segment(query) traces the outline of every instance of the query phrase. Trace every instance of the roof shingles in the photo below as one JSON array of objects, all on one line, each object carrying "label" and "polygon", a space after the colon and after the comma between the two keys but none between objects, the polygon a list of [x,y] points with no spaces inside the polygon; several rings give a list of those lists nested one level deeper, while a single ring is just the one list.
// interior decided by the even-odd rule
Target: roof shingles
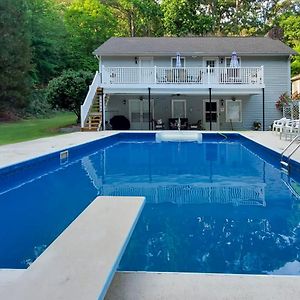
[{"label": "roof shingles", "polygon": [[186,37],[182,38],[168,37],[160,37],[156,38],[152,37],[128,38],[116,38],[114,37],[105,42],[92,53],[102,56],[117,56],[140,55],[145,55],[150,54],[155,56],[162,55],[173,55],[179,52],[183,55],[230,55],[232,51],[236,51],[240,55],[293,55],[297,53],[279,40],[274,40],[267,37]]}]

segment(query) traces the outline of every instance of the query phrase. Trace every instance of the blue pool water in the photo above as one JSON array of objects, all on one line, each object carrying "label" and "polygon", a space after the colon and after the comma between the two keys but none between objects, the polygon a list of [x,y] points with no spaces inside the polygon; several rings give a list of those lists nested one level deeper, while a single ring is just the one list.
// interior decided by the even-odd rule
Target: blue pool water
[{"label": "blue pool water", "polygon": [[300,275],[300,199],[293,195],[286,182],[296,190],[300,189],[297,178],[291,179],[280,172],[277,155],[244,138],[230,134],[227,139],[219,135],[205,135],[203,143],[156,143],[152,134],[128,135],[123,134],[70,151],[69,161],[61,166],[58,155],[54,155],[45,160],[39,160],[34,164],[28,164],[0,171],[0,268],[27,268],[44,250],[91,202],[98,195],[146,195],[146,204],[127,247],[119,266],[119,270],[261,274],[279,274]]}]

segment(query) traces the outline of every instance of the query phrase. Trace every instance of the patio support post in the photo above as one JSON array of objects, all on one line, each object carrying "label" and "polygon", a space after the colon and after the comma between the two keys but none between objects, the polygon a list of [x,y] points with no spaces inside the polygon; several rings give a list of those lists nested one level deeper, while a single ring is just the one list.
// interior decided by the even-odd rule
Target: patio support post
[{"label": "patio support post", "polygon": [[209,101],[210,107],[209,111],[210,115],[210,132],[212,129],[212,110],[211,103],[212,105],[211,99],[212,101],[211,96],[211,90],[213,89],[209,88]]},{"label": "patio support post", "polygon": [[149,130],[151,130],[151,121],[152,123],[151,116],[151,89],[152,88],[148,87],[148,116],[149,126]]},{"label": "patio support post", "polygon": [[105,108],[104,93],[103,89],[102,87],[101,94],[101,109],[102,107],[101,111],[102,127],[103,132],[105,129]]},{"label": "patio support post", "polygon": [[262,105],[263,103],[262,112],[263,113],[262,120],[263,118],[262,122],[263,124],[262,128],[264,132],[265,130],[265,90],[266,89],[262,88],[262,103],[263,101]]}]

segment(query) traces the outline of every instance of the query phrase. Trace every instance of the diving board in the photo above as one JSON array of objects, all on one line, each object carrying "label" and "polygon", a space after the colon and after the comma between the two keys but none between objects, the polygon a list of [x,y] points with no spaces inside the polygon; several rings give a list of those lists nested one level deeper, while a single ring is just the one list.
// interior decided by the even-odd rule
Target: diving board
[{"label": "diving board", "polygon": [[88,300],[103,299],[110,284],[126,246],[144,205],[144,197],[97,197],[81,214],[43,253],[26,271],[9,285],[0,290],[0,299],[11,299],[34,300],[49,299],[53,300],[64,299],[81,299]]}]

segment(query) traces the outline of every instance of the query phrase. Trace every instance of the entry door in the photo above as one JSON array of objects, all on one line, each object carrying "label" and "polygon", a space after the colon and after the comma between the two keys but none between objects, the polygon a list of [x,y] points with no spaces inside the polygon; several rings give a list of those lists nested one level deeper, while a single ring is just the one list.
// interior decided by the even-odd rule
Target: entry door
[{"label": "entry door", "polygon": [[[145,130],[149,129],[149,105],[148,100],[144,99],[143,100],[137,99],[132,99],[130,100],[129,101],[129,117],[130,121],[131,129],[136,130]],[[154,101],[152,98],[150,102],[151,114],[151,122],[153,118],[154,120]]]},{"label": "entry door", "polygon": [[[204,65],[206,69],[204,76],[206,78],[204,79],[205,83],[217,83],[218,81],[217,74],[218,76],[217,71],[218,70],[214,69],[218,67],[218,59],[216,58],[205,58],[204,61]],[[210,71],[208,71],[207,67],[210,67]]]},{"label": "entry door", "polygon": [[[212,100],[210,105],[210,103],[209,100],[204,100],[203,105],[203,118],[204,122],[203,123],[204,127],[206,130],[210,130],[210,116],[211,116],[212,130],[219,130],[219,105],[218,100]],[[211,108],[211,115],[210,113],[210,106]]]},{"label": "entry door", "polygon": [[175,99],[177,100],[172,100],[172,118],[186,118],[186,100],[182,99]]},{"label": "entry door", "polygon": [[153,58],[151,57],[141,57],[139,58],[140,72],[140,82],[143,83],[150,83],[154,81],[154,77],[153,62]]}]

